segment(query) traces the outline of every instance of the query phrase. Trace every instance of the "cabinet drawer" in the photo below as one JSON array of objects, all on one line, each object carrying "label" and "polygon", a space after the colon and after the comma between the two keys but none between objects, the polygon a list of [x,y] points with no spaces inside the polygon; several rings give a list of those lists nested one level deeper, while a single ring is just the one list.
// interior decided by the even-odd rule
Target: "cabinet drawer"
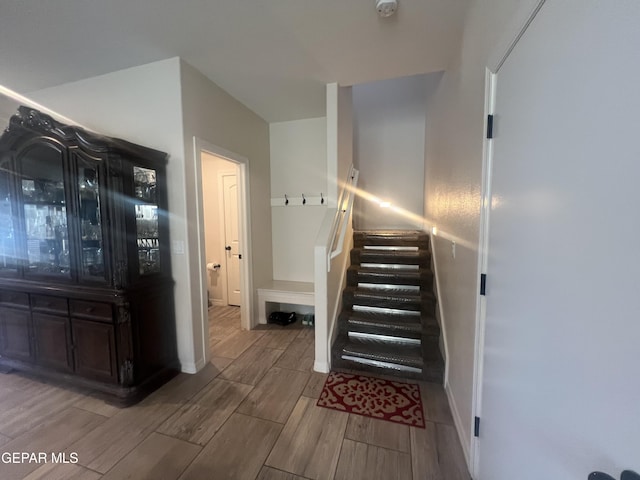
[{"label": "cabinet drawer", "polygon": [[107,303],[92,302],[76,300],[71,300],[70,304],[71,313],[73,316],[88,317],[112,321],[112,305]]},{"label": "cabinet drawer", "polygon": [[0,290],[0,304],[7,305],[28,307],[29,303],[29,298],[27,293],[8,291],[4,290]]},{"label": "cabinet drawer", "polygon": [[46,295],[32,295],[31,300],[32,309],[36,310],[58,312],[66,314],[68,313],[68,307],[67,298],[61,297],[57,297]]}]

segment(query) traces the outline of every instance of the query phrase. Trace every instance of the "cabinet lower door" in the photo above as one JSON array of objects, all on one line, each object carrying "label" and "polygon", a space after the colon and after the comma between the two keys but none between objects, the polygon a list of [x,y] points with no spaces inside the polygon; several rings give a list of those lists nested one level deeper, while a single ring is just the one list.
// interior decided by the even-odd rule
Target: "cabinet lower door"
[{"label": "cabinet lower door", "polygon": [[72,354],[72,347],[70,335],[69,321],[68,317],[40,314],[33,313],[33,323],[36,354],[36,362],[44,366],[58,370],[69,371],[73,371]]},{"label": "cabinet lower door", "polygon": [[0,355],[8,358],[25,361],[33,361],[34,357],[33,347],[31,342],[30,319],[30,315],[29,311],[25,311],[7,308],[0,308]]},{"label": "cabinet lower door", "polygon": [[74,363],[76,374],[91,379],[116,383],[117,377],[115,339],[114,325],[72,318],[72,333],[74,341]]}]

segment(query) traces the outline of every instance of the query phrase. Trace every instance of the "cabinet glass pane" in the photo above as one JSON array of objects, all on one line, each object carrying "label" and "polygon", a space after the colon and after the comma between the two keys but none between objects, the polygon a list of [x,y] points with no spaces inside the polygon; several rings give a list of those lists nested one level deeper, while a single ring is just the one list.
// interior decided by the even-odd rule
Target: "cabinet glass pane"
[{"label": "cabinet glass pane", "polygon": [[158,214],[158,208],[156,202],[156,171],[144,168],[134,167],[134,184],[135,190],[134,194],[137,201],[135,208],[137,236],[137,244],[140,275],[145,275],[160,272],[160,260]]},{"label": "cabinet glass pane", "polygon": [[81,226],[82,246],[82,270],[84,276],[104,277],[103,242],[101,217],[100,212],[99,171],[96,166],[86,167],[82,161],[80,164],[78,180],[79,184],[79,214]]},{"label": "cabinet glass pane", "polygon": [[9,188],[10,180],[9,174],[5,171],[0,171],[0,272],[14,270],[16,270],[17,262],[14,222],[11,200],[11,196]]},{"label": "cabinet glass pane", "polygon": [[63,163],[62,154],[53,147],[39,146],[29,150],[19,161],[22,167],[21,185],[24,202],[24,210],[27,239],[27,264],[29,273],[38,274],[54,274],[70,277],[69,249],[67,221],[63,175]]},{"label": "cabinet glass pane", "polygon": [[138,167],[133,168],[134,179],[135,197],[147,203],[156,204],[156,172],[155,170]]}]

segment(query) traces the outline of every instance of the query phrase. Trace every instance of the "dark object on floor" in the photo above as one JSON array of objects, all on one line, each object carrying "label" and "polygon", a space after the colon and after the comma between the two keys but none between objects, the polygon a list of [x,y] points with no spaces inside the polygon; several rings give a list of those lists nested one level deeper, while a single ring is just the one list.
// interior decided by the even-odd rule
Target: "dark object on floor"
[{"label": "dark object on floor", "polygon": [[605,473],[599,472],[593,472],[588,476],[588,480],[615,480],[614,478],[609,475]]},{"label": "dark object on floor", "polygon": [[621,476],[621,480],[640,480],[640,475],[634,471],[626,470],[622,472]]},{"label": "dark object on floor", "polygon": [[330,372],[317,403],[318,406],[407,425],[424,428],[425,424],[419,385],[354,374],[335,372]]},{"label": "dark object on floor", "polygon": [[282,326],[286,326],[293,323],[297,320],[296,312],[272,312],[269,316],[268,323],[273,324],[277,324]]},{"label": "dark object on floor", "polygon": [[[615,480],[615,478],[605,473],[596,471],[591,473],[588,478],[588,480]],[[621,473],[620,480],[640,480],[640,475],[633,471],[626,470]]]},{"label": "dark object on floor", "polygon": [[315,322],[315,318],[314,314],[304,314],[302,320],[302,325],[309,326],[314,326]]}]

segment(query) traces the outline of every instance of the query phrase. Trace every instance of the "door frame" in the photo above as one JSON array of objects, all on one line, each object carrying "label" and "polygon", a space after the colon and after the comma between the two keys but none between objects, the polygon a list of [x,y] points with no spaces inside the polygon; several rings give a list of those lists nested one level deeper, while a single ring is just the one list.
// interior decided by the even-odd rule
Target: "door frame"
[{"label": "door frame", "polygon": [[249,162],[247,158],[194,136],[193,140],[196,194],[196,215],[197,221],[194,227],[196,231],[198,263],[201,267],[199,272],[197,289],[200,314],[203,321],[201,326],[202,330],[203,351],[205,352],[205,362],[208,362],[210,358],[207,293],[208,289],[206,275],[206,255],[204,233],[204,214],[202,184],[202,151],[216,156],[235,164],[238,184],[238,192],[239,236],[243,246],[243,261],[240,265],[241,287],[241,328],[248,330],[252,327],[252,314],[253,310],[252,293],[252,256],[250,211]]},{"label": "door frame", "polygon": [[[221,223],[225,221],[226,217],[226,209],[224,205],[224,193],[223,176],[235,175],[237,180],[238,176],[237,169],[233,171],[227,170],[217,172],[218,189],[219,217]],[[223,294],[223,301],[224,305],[229,305],[228,290],[228,270],[226,262],[226,252],[224,248],[226,243],[225,227],[220,229],[220,240],[221,250],[220,254],[225,258],[225,275],[221,275]]]},{"label": "door frame", "polygon": [[[487,268],[490,248],[489,241],[490,219],[492,196],[493,140],[486,137],[488,115],[495,115],[495,105],[498,71],[547,0],[526,0],[506,27],[501,40],[492,51],[485,69],[485,85],[482,172],[481,185],[481,203],[479,225],[478,263],[475,332],[475,347],[472,398],[471,438],[469,467],[472,478],[478,478],[480,471],[480,437],[474,437],[475,418],[482,418],[482,395],[486,318],[486,295],[480,295],[481,274],[488,274]],[[494,116],[493,133],[497,132],[497,118]]]}]

